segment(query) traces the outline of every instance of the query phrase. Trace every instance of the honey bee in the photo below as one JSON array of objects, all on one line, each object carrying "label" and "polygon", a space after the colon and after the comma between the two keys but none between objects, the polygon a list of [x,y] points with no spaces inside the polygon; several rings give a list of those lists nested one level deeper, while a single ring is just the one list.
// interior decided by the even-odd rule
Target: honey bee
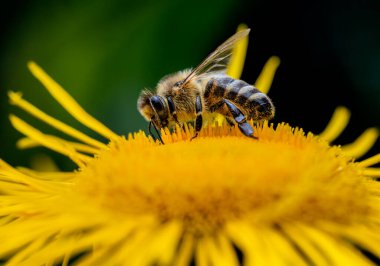
[{"label": "honey bee", "polygon": [[237,42],[245,37],[249,34],[250,28],[236,33],[224,42],[201,63],[196,68],[184,70],[164,77],[158,82],[155,93],[146,89],[142,91],[138,99],[137,107],[142,116],[149,122],[149,132],[155,140],[151,130],[152,124],[156,132],[160,142],[164,144],[157,130],[166,127],[172,128],[176,124],[183,125],[183,123],[194,122],[195,133],[192,139],[198,136],[203,124],[214,120],[217,114],[222,114],[230,125],[236,124],[240,130],[246,137],[257,138],[252,127],[247,121],[251,119],[255,121],[267,120],[273,118],[275,110],[273,103],[267,95],[263,93],[253,86],[242,80],[238,80],[226,75],[226,70],[232,54],[232,49]]}]

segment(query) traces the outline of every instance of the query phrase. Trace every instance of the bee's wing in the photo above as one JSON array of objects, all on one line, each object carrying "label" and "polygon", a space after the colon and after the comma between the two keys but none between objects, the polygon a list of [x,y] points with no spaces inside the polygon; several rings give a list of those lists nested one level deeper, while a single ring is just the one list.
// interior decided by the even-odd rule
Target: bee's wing
[{"label": "bee's wing", "polygon": [[236,43],[237,42],[245,37],[250,33],[250,29],[244,29],[246,30],[239,31],[232,36],[219,46],[212,53],[208,55],[206,59],[201,63],[183,80],[182,85],[186,84],[191,80],[195,78],[200,79],[204,76],[206,76],[212,73],[217,73],[215,72],[224,73],[231,58],[233,48]]}]

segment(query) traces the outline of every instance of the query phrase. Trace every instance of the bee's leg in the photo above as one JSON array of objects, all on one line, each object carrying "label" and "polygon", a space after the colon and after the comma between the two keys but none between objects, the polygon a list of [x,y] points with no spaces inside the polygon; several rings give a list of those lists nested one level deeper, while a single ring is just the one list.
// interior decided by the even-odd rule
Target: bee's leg
[{"label": "bee's leg", "polygon": [[151,130],[152,121],[149,121],[148,128],[149,133],[151,137],[152,137],[155,142],[157,139],[154,135]]},{"label": "bee's leg", "polygon": [[209,107],[209,111],[212,112],[216,112],[222,114],[226,120],[227,124],[232,127],[236,125],[235,124],[234,119],[232,119],[229,117],[225,116],[225,114],[217,111],[219,110],[223,110],[220,108],[224,107],[225,102],[223,100]]},{"label": "bee's leg", "polygon": [[171,97],[169,95],[167,98],[169,110],[171,115],[172,115],[173,118],[176,123],[179,124],[179,123],[175,109],[175,106],[173,101]]},{"label": "bee's leg", "polygon": [[185,126],[184,124],[179,122],[178,119],[177,114],[175,108],[174,102],[170,96],[168,96],[167,99],[168,103],[169,111],[173,118],[173,119],[175,122],[179,127],[180,129],[181,127],[183,131],[185,130]]},{"label": "bee's leg", "polygon": [[156,127],[152,121],[150,121],[149,124],[148,128],[149,132],[155,142],[157,139],[154,135],[151,130],[151,126],[152,124],[154,128],[158,137],[158,141],[159,140],[161,144],[165,144],[164,143],[162,139],[161,136]]},{"label": "bee's leg", "polygon": [[229,117],[225,117],[226,120],[229,126],[233,127],[235,125],[234,121],[230,118]]},{"label": "bee's leg", "polygon": [[230,101],[226,99],[224,99],[223,102],[225,103],[238,126],[241,132],[245,135],[249,137],[257,139],[258,138],[254,136],[254,131],[252,127],[246,120],[247,120],[245,115],[241,112],[237,106]]},{"label": "bee's leg", "polygon": [[191,140],[197,137],[202,127],[203,122],[202,115],[202,105],[201,98],[198,94],[196,97],[195,108],[196,112],[195,129],[195,133]]}]

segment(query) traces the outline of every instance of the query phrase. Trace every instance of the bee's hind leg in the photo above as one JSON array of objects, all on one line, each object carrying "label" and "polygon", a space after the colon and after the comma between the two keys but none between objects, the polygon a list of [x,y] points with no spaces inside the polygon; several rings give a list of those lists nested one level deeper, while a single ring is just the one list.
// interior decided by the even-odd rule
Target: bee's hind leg
[{"label": "bee's hind leg", "polygon": [[196,113],[196,118],[194,127],[195,129],[195,133],[193,137],[190,139],[192,140],[197,137],[202,127],[203,122],[202,115],[202,105],[201,98],[198,94],[196,97],[195,107]]},{"label": "bee's hind leg", "polygon": [[226,99],[224,99],[223,102],[225,103],[238,126],[241,132],[245,135],[252,138],[256,139],[258,138],[254,136],[254,131],[252,127],[246,120],[247,120],[245,115],[241,112],[237,106],[230,101]]},{"label": "bee's hind leg", "polygon": [[228,125],[231,127],[233,127],[235,125],[234,120],[228,117],[225,117],[226,120]]}]

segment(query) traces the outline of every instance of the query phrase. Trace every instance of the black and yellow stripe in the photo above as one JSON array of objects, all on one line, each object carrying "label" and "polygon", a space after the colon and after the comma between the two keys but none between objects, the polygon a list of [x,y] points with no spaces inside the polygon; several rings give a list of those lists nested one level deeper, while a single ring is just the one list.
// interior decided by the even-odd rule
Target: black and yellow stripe
[{"label": "black and yellow stripe", "polygon": [[236,80],[227,76],[216,76],[207,83],[205,90],[204,97],[210,108],[210,111],[216,111],[223,101],[225,99],[229,100],[244,109],[248,119],[260,120],[263,119],[269,119],[273,117],[274,113],[274,107],[271,101],[267,95],[259,91],[258,89],[244,81],[240,80]]}]

